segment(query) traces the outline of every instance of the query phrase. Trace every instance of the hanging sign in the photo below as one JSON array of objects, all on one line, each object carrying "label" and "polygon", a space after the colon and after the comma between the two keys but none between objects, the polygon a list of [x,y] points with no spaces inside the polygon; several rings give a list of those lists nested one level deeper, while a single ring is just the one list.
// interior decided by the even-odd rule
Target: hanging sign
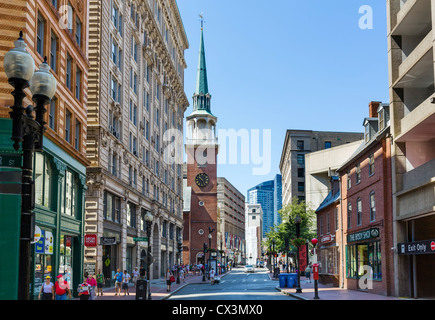
[{"label": "hanging sign", "polygon": [[[35,226],[35,240],[38,238],[38,239],[35,243],[35,253],[45,254],[45,235],[44,231],[41,231],[37,226],[36,228]],[[36,231],[36,229],[37,227],[40,231]],[[37,232],[38,233],[38,237],[37,238],[36,236]]]},{"label": "hanging sign", "polygon": [[53,253],[53,236],[52,232],[48,231],[45,231],[44,234],[45,234],[44,237],[45,242],[44,245],[44,252],[45,254],[52,255]]}]

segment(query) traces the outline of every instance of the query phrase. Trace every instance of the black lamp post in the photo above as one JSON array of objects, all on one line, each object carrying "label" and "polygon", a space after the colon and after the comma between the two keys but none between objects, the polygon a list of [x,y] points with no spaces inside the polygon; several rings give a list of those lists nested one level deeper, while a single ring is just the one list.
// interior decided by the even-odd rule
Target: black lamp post
[{"label": "black lamp post", "polygon": [[[302,293],[302,290],[300,284],[300,274],[301,270],[300,269],[299,248],[299,244],[297,244],[297,272],[298,270],[297,275],[298,282],[297,284],[296,293]],[[301,217],[298,215],[297,215],[294,220],[296,228],[296,236],[298,240],[300,236],[300,225],[302,221]]]},{"label": "black lamp post", "polygon": [[181,261],[182,243],[182,238],[180,235],[177,240],[177,247],[179,255],[177,278],[176,284],[180,284],[180,277]]},{"label": "black lamp post", "polygon": [[211,245],[212,233],[216,230],[209,227],[209,233],[208,237],[209,241],[209,256],[207,272],[208,272],[207,278],[210,279],[210,268],[211,252],[211,247],[212,249]]},{"label": "black lamp post", "polygon": [[273,269],[272,267],[273,271],[273,278],[277,277],[276,276],[276,265],[275,248],[275,239],[272,239],[272,259]]},{"label": "black lamp post", "polygon": [[145,219],[147,226],[148,247],[147,250],[147,270],[148,290],[148,300],[153,300],[151,299],[150,282],[150,277],[151,269],[150,271],[151,257],[151,247],[150,243],[151,237],[151,228],[153,219],[153,215],[148,211],[145,215]]},{"label": "black lamp post", "polygon": [[[27,46],[22,38],[24,33],[20,32],[20,37],[14,42],[15,47],[6,53],[4,59],[4,69],[10,85],[14,87],[12,94],[14,98],[14,105],[9,108],[13,110],[9,113],[12,120],[12,133],[13,147],[17,152],[21,146],[23,154],[22,173],[22,206],[21,213],[18,293],[18,300],[29,300],[30,296],[29,287],[30,289],[31,269],[30,261],[31,253],[31,242],[34,237],[34,229],[35,225],[34,216],[35,191],[33,177],[33,153],[43,151],[43,136],[45,129],[44,115],[46,111],[45,106],[50,103],[56,91],[56,81],[49,68],[46,57],[39,70],[35,72],[35,61],[25,49]],[[23,101],[27,94],[23,91],[29,87],[32,94],[32,99],[36,106],[23,107]],[[36,119],[32,116],[35,110]]]}]

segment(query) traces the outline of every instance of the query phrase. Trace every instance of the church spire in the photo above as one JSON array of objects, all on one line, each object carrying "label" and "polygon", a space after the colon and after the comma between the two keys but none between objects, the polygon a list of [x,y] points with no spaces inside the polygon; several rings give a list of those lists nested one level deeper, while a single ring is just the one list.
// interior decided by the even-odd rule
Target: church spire
[{"label": "church spire", "polygon": [[208,89],[208,84],[206,62],[205,53],[204,38],[203,27],[204,23],[204,19],[202,14],[200,15],[201,25],[201,33],[200,44],[198,65],[197,74],[197,79],[195,92],[193,96],[193,111],[203,110],[211,114],[211,103],[210,105],[211,96]]}]

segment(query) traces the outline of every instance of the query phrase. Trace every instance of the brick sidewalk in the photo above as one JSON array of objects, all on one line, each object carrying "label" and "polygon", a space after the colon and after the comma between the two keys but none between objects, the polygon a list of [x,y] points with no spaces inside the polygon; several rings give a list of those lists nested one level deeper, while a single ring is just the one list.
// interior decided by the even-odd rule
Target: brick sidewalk
[{"label": "brick sidewalk", "polygon": [[[202,276],[198,275],[190,275],[186,277],[185,276],[185,280],[180,280],[180,284],[175,283],[177,282],[172,283],[170,292],[167,292],[166,280],[162,279],[151,280],[151,296],[152,300],[162,300],[166,299],[179,290],[187,285],[191,284],[196,283],[210,284],[210,280],[206,279],[205,283],[202,280]],[[103,296],[96,296],[97,300],[136,300],[136,288],[130,283],[129,290],[129,295],[124,295],[124,290],[121,289],[121,295],[115,296],[115,287],[103,289]],[[225,276],[230,272],[227,272],[219,276],[223,277]],[[73,300],[80,300],[77,298]]]},{"label": "brick sidewalk", "polygon": [[[329,285],[319,284],[318,285],[318,296],[320,300],[402,300],[406,298],[401,298],[385,296],[362,291],[343,289]],[[304,300],[315,300],[314,297],[315,294],[314,289],[314,280],[309,281],[304,279],[306,278],[301,276],[301,285],[302,293],[296,294],[296,288],[279,288],[279,282],[275,288],[285,294]],[[272,279],[272,274],[269,274],[270,278]],[[280,281],[277,279],[273,279],[275,281]]]}]

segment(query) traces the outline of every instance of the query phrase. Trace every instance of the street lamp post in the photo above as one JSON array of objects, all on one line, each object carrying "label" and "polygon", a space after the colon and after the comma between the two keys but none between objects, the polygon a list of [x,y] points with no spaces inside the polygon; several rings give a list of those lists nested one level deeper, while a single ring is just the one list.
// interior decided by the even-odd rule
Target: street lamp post
[{"label": "street lamp post", "polygon": [[[300,284],[300,268],[299,249],[299,244],[297,244],[297,276],[298,282],[296,290],[296,293],[302,293],[302,290]],[[301,217],[298,214],[295,218],[296,234],[297,239],[299,239],[300,235],[300,225],[302,221]]]},{"label": "street lamp post", "polygon": [[151,228],[153,219],[153,215],[148,211],[145,215],[145,219],[147,226],[148,247],[147,250],[147,270],[148,290],[148,300],[153,300],[151,299],[150,280],[150,276],[151,270],[150,272],[151,256],[151,247],[150,243],[151,237]]},{"label": "street lamp post", "polygon": [[[18,300],[29,300],[30,296],[29,290],[30,286],[31,270],[30,260],[31,254],[31,242],[34,237],[34,229],[35,225],[34,216],[35,191],[33,177],[33,152],[43,152],[43,136],[45,129],[44,115],[46,111],[45,106],[49,104],[55,93],[57,83],[48,66],[46,57],[39,70],[35,72],[35,62],[29,53],[25,50],[27,46],[23,39],[23,33],[20,31],[20,37],[14,42],[15,47],[6,53],[4,59],[4,69],[10,85],[14,87],[12,94],[14,98],[14,105],[9,108],[13,110],[9,113],[12,120],[12,132],[13,148],[18,151],[22,142],[23,161],[22,166],[22,183],[21,190],[22,200],[20,234],[20,242],[18,288]],[[35,109],[31,104],[26,108],[22,107],[26,94],[24,90],[29,87],[32,94],[32,100],[36,105]],[[32,116],[35,110],[36,119]]]},{"label": "street lamp post", "polygon": [[180,277],[181,261],[182,243],[182,238],[180,235],[177,240],[178,244],[178,248],[179,257],[178,266],[177,279],[176,283],[179,284],[180,284]]},{"label": "street lamp post", "polygon": [[211,252],[211,245],[212,233],[216,230],[209,227],[209,233],[208,237],[209,241],[209,255],[207,272],[208,272],[207,278],[210,279],[210,268]]}]

